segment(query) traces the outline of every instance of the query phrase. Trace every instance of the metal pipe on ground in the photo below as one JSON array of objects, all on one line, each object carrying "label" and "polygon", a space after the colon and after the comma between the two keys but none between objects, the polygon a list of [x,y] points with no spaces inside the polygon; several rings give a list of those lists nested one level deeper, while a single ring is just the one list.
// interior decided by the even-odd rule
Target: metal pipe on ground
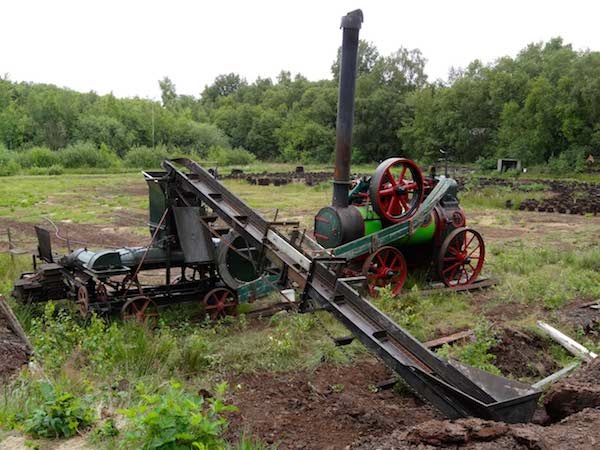
[{"label": "metal pipe on ground", "polygon": [[343,37],[339,78],[338,113],[337,111],[336,134],[335,163],[332,206],[344,208],[348,206],[348,195],[349,191],[352,133],[354,118],[354,103],[357,68],[359,33],[363,19],[363,12],[359,9],[348,13],[340,22],[343,29]]}]

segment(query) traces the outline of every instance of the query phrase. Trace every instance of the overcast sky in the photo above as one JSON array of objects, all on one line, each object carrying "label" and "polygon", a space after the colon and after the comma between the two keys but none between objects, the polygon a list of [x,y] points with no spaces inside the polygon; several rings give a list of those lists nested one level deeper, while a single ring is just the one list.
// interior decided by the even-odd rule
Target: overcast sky
[{"label": "overcast sky", "polygon": [[330,67],[341,41],[340,18],[348,11],[361,7],[365,18],[360,38],[371,41],[383,55],[402,47],[421,49],[428,62],[426,70],[430,80],[446,79],[450,66],[463,67],[476,58],[488,63],[503,55],[513,56],[528,43],[561,36],[576,49],[600,50],[600,4],[597,0],[543,1],[532,0],[474,1],[460,0],[380,1],[314,0],[292,1],[232,0],[227,1],[175,0],[78,0],[0,0],[0,74],[8,73],[11,80],[51,83],[84,92],[93,90],[101,94],[112,92],[118,96],[160,97],[157,80],[166,75],[172,79],[180,94],[198,95],[218,74],[236,72],[251,82],[258,76],[274,78],[282,69],[303,74],[311,80],[330,78]]}]

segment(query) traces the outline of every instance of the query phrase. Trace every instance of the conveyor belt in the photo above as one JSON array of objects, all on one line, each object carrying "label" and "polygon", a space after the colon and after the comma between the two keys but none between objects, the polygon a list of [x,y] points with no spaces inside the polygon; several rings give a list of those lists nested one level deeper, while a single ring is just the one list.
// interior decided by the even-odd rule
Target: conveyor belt
[{"label": "conveyor belt", "polygon": [[[264,246],[274,257],[278,258],[288,267],[289,277],[304,287],[304,298],[308,298],[332,313],[353,335],[397,373],[420,395],[450,418],[473,416],[489,419],[516,422],[528,421],[532,417],[540,392],[527,385],[441,358],[429,350],[359,294],[352,286],[356,282],[362,282],[362,277],[351,279],[338,278],[329,268],[329,264],[340,264],[340,254],[349,257],[348,252],[339,252],[337,258],[311,258],[301,250],[292,245],[285,236],[270,227],[270,223],[233,194],[199,165],[187,158],[164,162],[163,166],[169,173],[178,188],[195,195],[215,212],[226,223],[256,246]],[[411,223],[406,224],[408,232],[419,226],[451,182],[442,180],[425,202],[423,210],[418,211]],[[186,175],[172,163],[181,164],[192,173]],[[401,226],[391,233],[404,232]]]}]

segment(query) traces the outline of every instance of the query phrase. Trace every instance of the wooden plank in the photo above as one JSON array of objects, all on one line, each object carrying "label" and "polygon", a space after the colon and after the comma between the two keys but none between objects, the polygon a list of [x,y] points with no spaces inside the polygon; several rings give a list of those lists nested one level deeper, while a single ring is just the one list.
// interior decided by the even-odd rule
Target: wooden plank
[{"label": "wooden plank", "polygon": [[[416,291],[419,295],[423,295],[423,296],[446,292],[461,292],[468,291],[490,287],[496,285],[498,282],[498,280],[493,278],[480,278],[471,284],[466,286],[444,287],[437,288],[418,291]],[[403,290],[403,293],[411,293],[414,291],[408,290]]]},{"label": "wooden plank", "polygon": [[461,340],[474,336],[474,330],[467,330],[459,332],[450,335],[428,341],[422,344],[430,349],[438,348],[446,344],[452,343]]}]

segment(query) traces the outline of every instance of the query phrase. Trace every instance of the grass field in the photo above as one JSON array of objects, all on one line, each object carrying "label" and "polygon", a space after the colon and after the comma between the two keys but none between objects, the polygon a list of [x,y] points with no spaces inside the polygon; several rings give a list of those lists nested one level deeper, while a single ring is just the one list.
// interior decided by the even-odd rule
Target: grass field
[{"label": "grass field", "polygon": [[[59,442],[37,433],[41,426],[30,419],[50,401],[40,385],[51,384],[55,396],[71,394],[93,415],[81,441],[90,448],[131,448],[149,438],[147,411],[173,419],[171,403],[196,402],[199,388],[215,393],[220,382],[227,381],[230,387],[221,395],[225,403],[236,405],[248,393],[247,377],[255,373],[267,380],[293,373],[318,373],[321,367],[342,367],[351,374],[354,365],[373,358],[357,342],[343,348],[335,347],[329,337],[349,334],[326,313],[311,315],[284,313],[262,319],[250,319],[243,315],[216,325],[203,322],[199,306],[176,307],[164,312],[155,331],[114,319],[95,318],[84,321],[72,312],[73,306],[60,302],[55,305],[31,307],[14,306],[36,350],[35,359],[41,369],[22,373],[10,384],[3,384],[0,400],[0,434],[16,429],[41,448],[53,448]],[[516,195],[508,190],[470,189],[460,195],[470,225],[482,232],[487,249],[484,275],[498,278],[498,286],[478,293],[421,296],[418,291],[426,287],[419,276],[410,277],[411,292],[397,299],[384,294],[373,302],[422,341],[467,328],[476,328],[478,341],[444,349],[445,353],[482,367],[507,373],[504,367],[496,367],[492,346],[505,329],[517,329],[536,335],[535,320],[545,319],[597,350],[598,344],[570,314],[575,306],[600,298],[600,218],[523,212],[503,208],[506,200]],[[136,241],[142,246],[148,240],[146,185],[139,173],[5,177],[0,185],[0,226],[12,228],[16,245],[32,251],[35,247],[32,225],[50,217],[62,235],[88,243],[91,248]],[[310,230],[314,213],[331,199],[330,184],[308,187],[296,183],[283,186],[253,186],[243,181],[225,180],[225,185],[268,218],[279,208],[279,219],[298,219]],[[234,413],[225,412],[206,416],[234,448],[267,448],[259,424],[248,423],[242,432],[230,436],[218,419]],[[0,254],[0,293],[7,295],[16,276],[30,265],[30,257]],[[572,360],[559,348],[548,343],[543,357],[562,365]],[[331,384],[330,391],[343,393],[344,385]],[[6,238],[3,232],[0,243],[6,250]],[[544,192],[527,193],[528,199]]]}]

